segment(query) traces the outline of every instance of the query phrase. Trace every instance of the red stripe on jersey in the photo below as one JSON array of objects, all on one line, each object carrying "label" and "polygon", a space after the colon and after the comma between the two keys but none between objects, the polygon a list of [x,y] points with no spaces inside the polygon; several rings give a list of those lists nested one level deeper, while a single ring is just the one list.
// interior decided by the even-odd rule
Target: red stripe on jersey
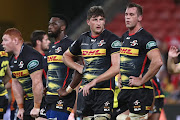
[{"label": "red stripe on jersey", "polygon": [[160,98],[160,91],[161,93],[160,89],[159,89],[157,84],[154,80],[153,78],[152,81],[155,86],[159,96]]},{"label": "red stripe on jersey", "polygon": [[47,79],[47,75],[44,69],[43,70],[43,74],[45,78],[46,79]]},{"label": "red stripe on jersey", "polygon": [[60,42],[60,40],[54,43],[55,44],[56,44]]},{"label": "red stripe on jersey", "polygon": [[66,81],[69,75],[69,67],[67,67],[67,75],[64,81],[63,86],[64,87],[66,83]]},{"label": "red stripe on jersey", "polygon": [[[140,75],[142,75],[142,74],[144,71],[145,65],[147,61],[147,56],[146,54],[143,64]],[[143,88],[145,88],[145,84],[143,84]]]},{"label": "red stripe on jersey", "polygon": [[129,32],[129,36],[135,35],[135,33],[130,34]]}]

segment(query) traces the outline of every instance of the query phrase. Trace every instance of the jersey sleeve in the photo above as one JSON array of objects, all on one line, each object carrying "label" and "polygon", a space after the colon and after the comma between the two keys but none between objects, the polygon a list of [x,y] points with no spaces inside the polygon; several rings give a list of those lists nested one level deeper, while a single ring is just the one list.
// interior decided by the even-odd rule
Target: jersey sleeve
[{"label": "jersey sleeve", "polygon": [[121,43],[121,40],[118,36],[114,35],[113,35],[109,38],[108,43],[109,45],[108,46],[109,50],[107,50],[111,53],[110,54],[117,52],[121,51],[120,50],[121,45],[122,47]]},{"label": "jersey sleeve", "polygon": [[29,72],[29,74],[30,74],[36,71],[43,69],[43,56],[40,54],[34,52],[34,53],[31,57],[30,56],[28,61],[27,64],[27,68]]},{"label": "jersey sleeve", "polygon": [[156,41],[153,37],[149,35],[150,36],[143,37],[147,39],[143,39],[141,43],[142,43],[142,47],[145,51],[146,53],[156,48],[158,48],[157,45]]},{"label": "jersey sleeve", "polygon": [[73,42],[69,48],[69,51],[72,53],[70,54],[77,55],[81,55],[81,46],[80,48],[81,44],[81,36],[79,39]]}]

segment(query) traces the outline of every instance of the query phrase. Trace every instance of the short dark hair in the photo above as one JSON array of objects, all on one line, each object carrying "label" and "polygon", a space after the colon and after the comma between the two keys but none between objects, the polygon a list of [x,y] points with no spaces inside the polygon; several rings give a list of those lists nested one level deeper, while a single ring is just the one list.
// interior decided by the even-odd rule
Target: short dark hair
[{"label": "short dark hair", "polygon": [[30,36],[31,42],[33,47],[36,47],[36,41],[38,40],[42,41],[43,38],[45,34],[46,36],[46,32],[42,30],[36,30],[32,32],[31,37]]},{"label": "short dark hair", "polygon": [[134,3],[129,3],[126,8],[130,8],[135,7],[137,8],[137,11],[138,15],[142,15],[143,13],[143,9],[141,5]]},{"label": "short dark hair", "polygon": [[52,14],[51,17],[56,17],[63,21],[66,27],[67,30],[68,26],[68,21],[67,17],[62,14],[60,14],[54,13],[56,14]]},{"label": "short dark hair", "polygon": [[102,6],[93,6],[88,10],[87,15],[87,17],[88,21],[91,17],[94,17],[101,16],[105,18],[105,14],[103,9]]}]

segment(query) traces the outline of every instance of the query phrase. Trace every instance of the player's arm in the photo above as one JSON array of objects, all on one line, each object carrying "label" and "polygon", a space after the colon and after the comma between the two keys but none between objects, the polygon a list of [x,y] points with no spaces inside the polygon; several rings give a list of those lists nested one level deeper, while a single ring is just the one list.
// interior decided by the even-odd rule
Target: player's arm
[{"label": "player's arm", "polygon": [[43,70],[41,69],[42,70],[38,70],[30,74],[31,80],[32,78],[32,89],[34,97],[34,106],[33,110],[34,108],[34,114],[31,110],[31,116],[36,117],[37,117],[37,116],[39,113],[41,102],[42,101],[43,89],[42,76]]},{"label": "player's arm", "polygon": [[169,73],[172,74],[180,73],[180,64],[175,64],[175,63],[174,59],[177,58],[180,53],[179,51],[178,53],[178,49],[174,46],[171,46],[168,53],[167,68]]},{"label": "player's arm", "polygon": [[133,76],[130,76],[130,78],[129,85],[132,86],[132,85],[139,86],[145,83],[156,75],[163,63],[162,60],[161,55],[159,49],[154,49],[152,50],[147,53],[147,57],[149,58],[151,62],[149,68],[147,72],[142,78],[140,77],[141,80],[136,80],[140,78],[138,78]]},{"label": "player's arm", "polygon": [[73,58],[74,56],[74,55],[70,53],[69,49],[67,50],[66,51],[63,55],[63,60],[64,64],[65,64],[69,67],[75,70],[77,70],[81,75],[83,71],[83,67],[85,66],[78,64],[80,63],[75,62]]},{"label": "player's arm", "polygon": [[120,56],[118,52],[116,53],[111,54],[111,67],[104,73],[99,76],[83,87],[83,95],[86,96],[89,94],[89,89],[94,86],[98,83],[103,81],[111,79],[113,77],[119,73],[120,67]]},{"label": "player's arm", "polygon": [[21,85],[18,80],[19,79],[13,78],[12,83],[12,87],[15,98],[19,109],[18,112],[17,117],[21,119],[23,119],[24,107],[24,100],[23,89]]}]

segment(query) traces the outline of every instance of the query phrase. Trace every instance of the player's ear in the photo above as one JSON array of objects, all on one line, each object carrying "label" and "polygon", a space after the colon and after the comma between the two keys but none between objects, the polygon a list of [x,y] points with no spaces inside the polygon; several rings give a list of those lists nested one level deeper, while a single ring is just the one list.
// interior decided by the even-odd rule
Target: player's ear
[{"label": "player's ear", "polygon": [[63,25],[61,27],[61,31],[65,31],[66,27],[67,26]]},{"label": "player's ear", "polygon": [[87,19],[87,24],[89,25],[90,24],[90,20]]},{"label": "player's ear", "polygon": [[143,17],[141,16],[143,15],[139,15],[138,18],[138,22],[141,22]]}]

